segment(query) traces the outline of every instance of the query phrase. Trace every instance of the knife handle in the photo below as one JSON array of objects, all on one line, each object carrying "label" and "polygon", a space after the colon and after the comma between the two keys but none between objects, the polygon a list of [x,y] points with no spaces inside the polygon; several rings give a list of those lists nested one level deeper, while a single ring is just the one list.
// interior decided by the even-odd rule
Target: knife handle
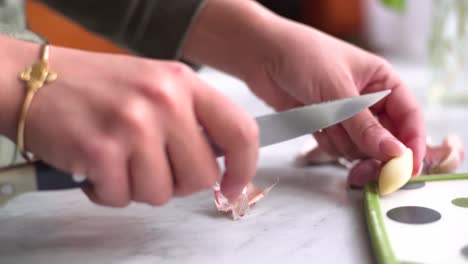
[{"label": "knife handle", "polygon": [[[76,181],[72,174],[58,169],[47,164],[42,161],[36,161],[32,163],[20,164],[8,167],[0,168],[0,206],[2,203],[1,199],[2,193],[2,187],[6,187],[7,190],[15,190],[14,195],[27,192],[34,191],[61,190],[79,188],[87,188],[92,187],[92,183],[86,179],[82,181]],[[215,144],[205,133],[203,133],[211,146],[213,152],[216,157],[220,157],[224,155],[222,149]]]},{"label": "knife handle", "polygon": [[36,174],[37,186],[37,190],[60,190],[78,188],[84,188],[91,187],[92,183],[87,180],[81,181],[75,181],[73,175],[71,174],[55,168],[41,161],[35,161],[34,164]]},{"label": "knife handle", "polygon": [[39,162],[21,164],[0,168],[0,206],[17,196],[25,193],[44,190],[60,190],[78,188],[89,187],[93,185],[88,181],[75,181],[72,175],[52,167],[51,166],[39,161]]}]

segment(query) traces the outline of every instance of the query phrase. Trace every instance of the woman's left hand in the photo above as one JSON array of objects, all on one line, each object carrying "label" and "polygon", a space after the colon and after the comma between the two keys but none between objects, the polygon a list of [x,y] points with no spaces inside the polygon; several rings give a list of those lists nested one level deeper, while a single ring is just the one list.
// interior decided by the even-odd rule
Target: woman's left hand
[{"label": "woman's left hand", "polygon": [[263,64],[244,78],[255,93],[276,110],[283,110],[294,107],[389,89],[392,93],[372,107],[341,123],[314,134],[321,148],[331,154],[345,157],[349,159],[375,159],[384,162],[403,153],[404,146],[411,148],[414,154],[414,166],[413,175],[417,175],[422,167],[422,161],[425,154],[425,128],[422,110],[408,88],[397,75],[388,62],[381,58],[309,27],[282,19],[274,28],[275,44]]}]

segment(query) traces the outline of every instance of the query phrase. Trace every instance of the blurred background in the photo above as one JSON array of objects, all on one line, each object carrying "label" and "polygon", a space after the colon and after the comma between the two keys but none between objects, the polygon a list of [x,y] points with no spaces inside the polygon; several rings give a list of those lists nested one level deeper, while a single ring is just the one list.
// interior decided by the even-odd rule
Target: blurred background
[{"label": "blurred background", "polygon": [[[289,18],[312,26],[340,38],[374,51],[383,52],[390,52],[415,58],[423,56],[425,48],[425,40],[430,30],[431,7],[432,1],[408,0],[403,11],[391,5],[384,5],[389,1],[373,0],[287,0],[259,0],[260,3],[277,13]],[[54,44],[91,50],[111,52],[124,52],[118,48],[83,29],[37,1],[28,0],[27,11],[30,24],[33,30],[45,36]]]},{"label": "blurred background", "polygon": [[[256,0],[261,4],[281,15],[299,22],[307,24],[342,39],[385,57],[397,66],[403,74],[411,73],[411,79],[425,89],[415,89],[425,94],[421,97],[424,103],[443,104],[462,106],[468,106],[468,94],[466,87],[468,79],[468,0],[302,0]],[[27,0],[27,10],[29,22],[32,29],[46,37],[53,44],[89,50],[119,53],[124,51],[87,31],[35,0]],[[423,71],[426,76],[421,76]]]},{"label": "blurred background", "polygon": [[[302,23],[307,24],[339,38],[386,57],[393,62],[410,63],[418,63],[426,67],[430,74],[426,77],[424,102],[467,106],[468,102],[468,96],[465,86],[468,81],[467,73],[468,49],[468,0],[345,0],[257,0],[263,5],[281,15]],[[121,49],[83,29],[35,0],[27,0],[27,11],[30,25],[33,30],[43,35],[53,44],[89,50],[119,53],[125,53]]]}]

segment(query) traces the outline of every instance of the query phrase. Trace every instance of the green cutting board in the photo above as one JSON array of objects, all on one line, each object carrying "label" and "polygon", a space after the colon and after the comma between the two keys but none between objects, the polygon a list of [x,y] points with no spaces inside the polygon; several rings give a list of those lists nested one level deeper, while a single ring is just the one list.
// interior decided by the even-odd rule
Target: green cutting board
[{"label": "green cutting board", "polygon": [[390,195],[382,197],[378,194],[376,183],[370,183],[365,186],[365,200],[366,216],[370,238],[374,251],[376,261],[380,264],[407,263],[436,264],[446,264],[468,263],[468,174],[446,174],[440,175],[421,176],[413,179],[401,189]]}]

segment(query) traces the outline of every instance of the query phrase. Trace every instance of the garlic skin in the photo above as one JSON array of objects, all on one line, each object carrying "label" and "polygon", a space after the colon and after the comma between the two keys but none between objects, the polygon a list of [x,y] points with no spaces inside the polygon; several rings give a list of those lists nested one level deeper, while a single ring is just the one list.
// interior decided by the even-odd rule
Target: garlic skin
[{"label": "garlic skin", "polygon": [[[381,169],[381,165],[380,161],[369,159],[349,161],[342,157],[332,156],[320,149],[314,139],[312,138],[306,142],[306,143],[297,156],[295,164],[301,166],[327,165],[328,164],[341,166],[350,169],[348,176],[348,185],[355,188],[360,188],[370,181],[377,181]],[[423,174],[453,173],[457,170],[463,161],[464,157],[464,147],[461,138],[455,134],[448,134],[444,139],[441,145],[433,146],[427,144],[427,150],[423,162],[423,166],[421,172]]]},{"label": "garlic skin", "polygon": [[368,182],[372,181],[377,182],[379,174],[381,167],[381,162],[374,159],[367,159],[361,161],[351,168],[348,175],[348,185],[352,188],[361,188]]},{"label": "garlic skin", "polygon": [[298,166],[304,166],[327,165],[332,165],[349,169],[353,167],[356,162],[351,161],[343,157],[332,155],[328,153],[319,147],[315,139],[311,137],[306,141],[301,149],[294,159],[294,164]]},{"label": "garlic skin", "polygon": [[214,201],[216,206],[219,211],[227,212],[231,212],[234,220],[238,220],[242,218],[246,214],[249,209],[247,193],[247,187],[244,188],[239,198],[235,202],[231,203],[221,192],[219,183],[217,182],[213,188],[214,194]]},{"label": "garlic skin", "polygon": [[442,145],[438,146],[427,146],[427,150],[426,155],[424,160],[424,164],[423,173],[426,174],[452,173],[455,172],[462,162],[464,158],[464,147],[460,137],[454,134],[451,134],[444,138]]},{"label": "garlic skin", "polygon": [[262,199],[272,190],[274,186],[278,183],[279,179],[274,184],[262,190],[256,186],[251,182],[243,189],[242,193],[238,199],[234,202],[229,202],[227,198],[221,192],[219,183],[217,183],[213,186],[214,196],[214,201],[218,211],[231,212],[233,220],[239,220],[244,217],[244,216],[253,205]]},{"label": "garlic skin", "polygon": [[318,146],[317,142],[311,137],[306,141],[301,149],[295,159],[295,164],[298,165],[308,166],[309,165],[334,164],[338,163],[338,157],[329,154],[324,151],[320,148]]}]

